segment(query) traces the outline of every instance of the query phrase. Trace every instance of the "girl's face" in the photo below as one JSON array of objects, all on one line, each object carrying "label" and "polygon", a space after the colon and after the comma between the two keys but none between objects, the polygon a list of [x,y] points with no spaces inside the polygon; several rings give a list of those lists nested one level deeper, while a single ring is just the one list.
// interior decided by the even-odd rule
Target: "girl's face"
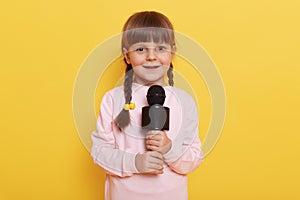
[{"label": "girl's face", "polygon": [[165,86],[164,78],[170,66],[173,56],[172,48],[169,44],[161,43],[162,44],[151,42],[141,42],[131,45],[128,50],[123,48],[124,52],[126,61],[129,64],[131,64],[134,72],[134,82],[144,85],[160,85]]}]

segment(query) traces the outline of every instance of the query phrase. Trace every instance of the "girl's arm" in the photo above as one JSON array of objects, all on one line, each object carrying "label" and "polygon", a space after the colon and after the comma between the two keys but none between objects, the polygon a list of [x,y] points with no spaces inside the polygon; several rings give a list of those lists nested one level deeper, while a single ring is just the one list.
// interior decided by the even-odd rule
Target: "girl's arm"
[{"label": "girl's arm", "polygon": [[92,142],[91,155],[95,163],[104,169],[107,173],[115,175],[122,177],[130,176],[137,172],[135,165],[135,160],[136,154],[120,150],[117,145],[114,137],[113,130],[114,123],[113,120],[113,105],[112,96],[108,93],[104,95],[102,100],[99,114],[96,125],[96,130],[92,134]]},{"label": "girl's arm", "polygon": [[179,131],[177,136],[172,140],[172,144],[171,148],[164,156],[165,161],[172,170],[180,174],[187,174],[191,172],[198,167],[203,160],[203,154],[201,150],[201,143],[198,134],[198,116],[197,107],[191,97],[185,100],[183,108],[183,122],[180,130]]},{"label": "girl's arm", "polygon": [[[203,160],[203,154],[200,148],[201,145],[198,137],[191,143],[187,143],[183,142],[181,143],[177,142],[177,144],[173,140],[171,149],[168,153],[164,155],[165,161],[172,170],[180,174],[187,174],[191,172],[197,168]],[[175,146],[180,146],[178,147]]]}]

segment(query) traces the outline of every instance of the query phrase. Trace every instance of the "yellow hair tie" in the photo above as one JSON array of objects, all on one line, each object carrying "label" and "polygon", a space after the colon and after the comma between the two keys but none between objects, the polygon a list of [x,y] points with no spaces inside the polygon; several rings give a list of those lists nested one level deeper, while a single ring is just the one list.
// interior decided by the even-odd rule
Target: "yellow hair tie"
[{"label": "yellow hair tie", "polygon": [[129,103],[131,104],[125,104],[124,106],[124,110],[133,110],[135,108],[135,104],[133,103]]}]

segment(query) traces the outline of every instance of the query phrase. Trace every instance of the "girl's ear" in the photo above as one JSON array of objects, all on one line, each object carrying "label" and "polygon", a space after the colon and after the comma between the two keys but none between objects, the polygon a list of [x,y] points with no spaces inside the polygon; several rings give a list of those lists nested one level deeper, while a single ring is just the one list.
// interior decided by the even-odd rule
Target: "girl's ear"
[{"label": "girl's ear", "polygon": [[174,43],[171,47],[171,52],[172,50],[171,55],[172,53],[172,59],[173,59],[176,51],[176,47]]},{"label": "girl's ear", "polygon": [[172,48],[172,52],[175,53],[176,51],[176,47],[174,43],[171,48]]},{"label": "girl's ear", "polygon": [[172,56],[171,58],[173,62],[173,60],[175,55],[176,50],[176,46],[175,45],[171,45],[173,46],[171,47],[172,49],[171,57]]},{"label": "girl's ear", "polygon": [[127,64],[130,64],[130,60],[128,54],[128,52],[126,48],[121,49],[123,50],[123,54],[125,58]]}]

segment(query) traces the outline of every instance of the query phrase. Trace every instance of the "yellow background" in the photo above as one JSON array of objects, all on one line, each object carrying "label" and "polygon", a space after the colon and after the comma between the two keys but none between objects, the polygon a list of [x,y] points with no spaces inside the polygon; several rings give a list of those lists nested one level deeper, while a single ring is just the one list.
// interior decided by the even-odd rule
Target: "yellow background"
[{"label": "yellow background", "polygon": [[28,1],[10,1],[1,4],[0,9],[1,30],[0,45],[1,50],[0,87],[1,101],[0,152],[0,199],[88,199],[92,200],[103,199],[104,172],[93,164],[88,152],[82,144],[74,125],[72,110],[72,97],[73,85],[80,66],[89,53],[100,43],[120,31],[124,22],[133,12],[143,10],[155,10],[163,12],[172,20],[176,30],[191,37],[204,47],[217,65],[224,82],[227,98],[227,115],[224,128],[219,141],[200,168],[189,175],[189,189],[190,199],[299,199],[300,162],[299,161],[300,147],[299,116],[300,86],[299,36],[300,4],[298,0],[275,1],[267,0],[240,1],[236,0],[214,0],[210,1],[188,0],[173,0],[81,1],[53,1],[32,0]]}]

